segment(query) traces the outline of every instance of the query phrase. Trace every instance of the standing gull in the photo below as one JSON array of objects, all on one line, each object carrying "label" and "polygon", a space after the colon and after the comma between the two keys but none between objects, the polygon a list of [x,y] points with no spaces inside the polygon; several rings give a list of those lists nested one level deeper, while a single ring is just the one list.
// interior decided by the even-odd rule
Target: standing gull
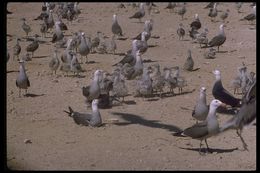
[{"label": "standing gull", "polygon": [[91,84],[87,86],[82,88],[83,97],[84,95],[86,98],[87,103],[91,103],[92,101],[93,100],[98,98],[100,94],[100,90],[99,81],[101,77],[102,73],[102,71],[100,70],[96,70],[94,74],[94,78],[91,83]]},{"label": "standing gull", "polygon": [[135,14],[128,18],[130,18],[130,19],[134,18],[139,19],[140,24],[141,22],[141,18],[143,18],[145,16],[144,3],[140,3],[140,7],[139,11],[135,13]]},{"label": "standing gull", "polygon": [[118,23],[117,19],[117,15],[115,13],[113,16],[112,31],[112,32],[114,35],[123,36],[121,27]]},{"label": "standing gull", "polygon": [[16,56],[17,60],[19,59],[19,55],[21,51],[21,47],[19,43],[19,41],[22,41],[18,38],[16,38],[16,44],[13,48],[13,59],[14,61]]},{"label": "standing gull", "polygon": [[[212,9],[211,7],[208,15],[210,18],[211,16],[211,21],[213,22],[214,21],[215,23],[215,17],[216,17],[218,13],[216,8],[217,4],[218,3],[214,3],[214,7]],[[213,17],[214,20],[212,20]]]},{"label": "standing gull", "polygon": [[183,68],[185,69],[183,70],[189,71],[193,71],[194,62],[191,55],[191,51],[189,48],[188,52],[188,56],[185,62]]},{"label": "standing gull", "polygon": [[182,4],[181,8],[178,10],[178,16],[179,14],[182,18],[183,21],[183,17],[187,10],[186,9],[185,4]]},{"label": "standing gull", "polygon": [[162,97],[163,89],[165,82],[164,77],[161,73],[160,69],[160,65],[157,63],[151,66],[152,74],[151,72],[150,76],[152,80],[152,83],[153,93],[154,91],[157,92],[159,91],[160,95],[160,97]]},{"label": "standing gull", "polygon": [[176,7],[176,3],[170,2],[168,2],[168,5],[163,9],[169,9],[169,12],[174,12],[174,8]]},{"label": "standing gull", "polygon": [[75,74],[76,73],[78,77],[79,75],[79,73],[83,71],[80,64],[79,63],[77,59],[76,53],[72,52],[72,57],[73,57],[70,64],[70,71],[71,71]]},{"label": "standing gull", "polygon": [[25,71],[24,63],[25,62],[21,60],[20,62],[19,60],[20,65],[19,72],[19,74],[16,80],[16,85],[19,89],[19,98],[21,95],[21,89],[25,89],[25,93],[27,94],[27,90],[29,86],[30,88],[30,82]]},{"label": "standing gull", "polygon": [[205,121],[198,123],[180,132],[175,133],[174,136],[188,136],[194,139],[200,140],[200,147],[199,152],[202,156],[201,150],[202,142],[204,140],[207,147],[207,151],[208,153],[209,149],[207,142],[207,138],[217,135],[219,132],[219,124],[216,115],[216,109],[220,106],[226,107],[225,106],[221,101],[215,99],[211,101],[210,105],[209,112]]},{"label": "standing gull", "polygon": [[165,67],[163,70],[164,72],[164,78],[165,84],[170,88],[170,92],[173,96],[174,94],[174,88],[178,87],[177,86],[177,78],[175,77],[173,77],[172,73],[172,69],[170,68]]},{"label": "standing gull", "polygon": [[20,19],[23,21],[22,28],[26,34],[26,37],[28,37],[29,32],[31,32],[32,31],[30,26],[25,23],[26,19],[24,18]]},{"label": "standing gull", "polygon": [[202,47],[202,48],[211,47],[216,47],[216,46],[218,47],[218,51],[219,51],[219,47],[226,41],[226,36],[224,32],[224,26],[226,25],[222,24],[221,24],[219,28],[220,30],[218,35],[212,38],[210,42],[209,42],[207,46]]},{"label": "standing gull", "polygon": [[83,58],[82,57],[83,56],[87,57],[86,58],[86,62],[84,63],[88,63],[88,59],[87,55],[90,53],[90,49],[91,49],[89,45],[89,38],[86,39],[85,37],[85,33],[83,31],[81,34],[81,40],[79,46],[79,52],[81,56],[81,60],[81,62]]},{"label": "standing gull", "polygon": [[60,64],[60,61],[58,57],[58,53],[57,55],[58,51],[56,49],[54,52],[54,55],[49,63],[49,67],[51,70],[53,75],[53,70],[56,76],[56,72]]},{"label": "standing gull", "polygon": [[206,118],[208,114],[209,108],[206,102],[206,89],[205,87],[201,87],[200,90],[199,98],[193,111],[192,112],[192,117],[200,121],[204,121]]},{"label": "standing gull", "polygon": [[179,40],[183,40],[184,34],[185,36],[185,31],[183,27],[183,25],[184,24],[180,23],[178,28],[177,31],[178,37],[179,35]]},{"label": "standing gull", "polygon": [[196,30],[200,29],[201,27],[201,23],[197,13],[195,15],[195,19],[190,25],[190,27]]},{"label": "standing gull", "polygon": [[55,31],[53,35],[52,40],[51,42],[54,43],[62,40],[64,36],[62,31],[61,30],[60,25],[60,21],[56,21],[58,22],[55,22]]},{"label": "standing gull", "polygon": [[227,18],[230,11],[228,8],[226,11],[221,13],[220,16],[220,18],[223,20],[221,21],[225,23],[225,21],[226,17]]},{"label": "standing gull", "polygon": [[128,95],[128,88],[126,84],[125,83],[124,77],[121,75],[120,70],[116,70],[117,71],[114,71],[113,87],[112,91],[112,95],[116,97],[122,97],[122,101],[124,102],[124,97]]},{"label": "standing gull", "polygon": [[149,71],[146,67],[145,69],[144,67],[143,72],[141,79],[137,81],[136,95],[139,96],[145,97],[153,95],[152,94],[152,81],[149,74],[151,73]]},{"label": "standing gull", "polygon": [[93,127],[98,127],[102,125],[102,120],[101,115],[98,108],[98,99],[94,99],[92,102],[92,112],[91,114],[75,112],[70,106],[69,109],[69,113],[68,111],[64,111],[64,112],[68,113],[69,116],[73,118],[74,122],[79,125],[89,126],[87,125],[89,125]]},{"label": "standing gull", "polygon": [[219,100],[226,104],[231,106],[234,107],[240,107],[241,105],[241,99],[236,98],[223,87],[221,79],[221,75],[219,70],[214,70],[213,73],[214,74],[216,79],[214,85],[213,84],[212,94],[214,97],[214,98]]},{"label": "standing gull", "polygon": [[39,36],[36,34],[33,42],[26,47],[26,51],[28,52],[32,52],[32,59],[33,57],[34,51],[36,51],[37,50],[39,46],[38,39],[37,37]]}]

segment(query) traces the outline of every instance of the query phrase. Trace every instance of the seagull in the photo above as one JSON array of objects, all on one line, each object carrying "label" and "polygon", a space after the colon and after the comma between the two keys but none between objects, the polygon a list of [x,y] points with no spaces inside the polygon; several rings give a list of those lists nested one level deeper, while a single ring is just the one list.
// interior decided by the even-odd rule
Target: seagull
[{"label": "seagull", "polygon": [[160,69],[160,65],[157,63],[155,64],[151,66],[150,66],[149,70],[150,68],[152,72],[150,74],[150,78],[152,79],[152,83],[153,93],[154,91],[158,92],[158,90],[160,94],[160,98],[161,96],[162,98],[163,88],[165,84],[164,76],[161,73]]},{"label": "seagull", "polygon": [[61,30],[60,25],[60,21],[56,21],[58,22],[55,22],[55,31],[53,35],[52,40],[52,41],[50,42],[55,43],[62,40],[64,36],[62,31]]},{"label": "seagull", "polygon": [[204,121],[206,118],[208,114],[209,108],[206,102],[206,89],[205,87],[201,87],[200,90],[199,98],[192,112],[192,117],[200,121]]},{"label": "seagull", "polygon": [[204,58],[209,59],[215,59],[216,57],[215,58],[216,52],[217,51],[213,48],[210,48],[209,51],[208,51],[203,54],[204,56]]},{"label": "seagull", "polygon": [[100,42],[101,32],[99,31],[98,30],[96,34],[98,35],[93,39],[91,41],[91,46],[92,44],[91,50],[92,48],[91,52],[94,52],[94,49],[97,48]]},{"label": "seagull", "polygon": [[92,113],[90,114],[75,112],[71,107],[67,107],[69,108],[69,112],[64,110],[69,116],[73,118],[74,122],[79,125],[90,126],[94,127],[98,127],[102,125],[102,120],[101,115],[98,108],[98,103],[99,103],[98,99],[94,99],[92,102]]},{"label": "seagull", "polygon": [[82,56],[85,56],[86,58],[86,62],[84,63],[88,63],[88,59],[87,55],[89,54],[91,49],[90,44],[90,43],[88,36],[86,40],[85,36],[85,34],[83,31],[81,34],[81,40],[79,46],[79,52],[81,56],[81,62],[82,60]]},{"label": "seagull", "polygon": [[216,47],[218,47],[218,51],[219,51],[219,47],[226,41],[226,36],[224,32],[224,26],[226,25],[222,24],[221,24],[219,28],[220,29],[219,34],[211,39],[211,41],[209,41],[208,45],[201,48],[214,47],[218,46]]},{"label": "seagull", "polygon": [[256,6],[253,7],[253,12],[249,14],[242,19],[240,19],[240,21],[244,21],[245,20],[254,22],[252,21],[256,20]]},{"label": "seagull", "polygon": [[135,13],[135,14],[128,18],[130,18],[130,19],[134,18],[139,19],[140,24],[141,22],[141,18],[143,18],[145,16],[144,3],[140,3],[140,7],[139,11]]},{"label": "seagull", "polygon": [[178,29],[177,28],[177,33],[179,37],[179,40],[183,40],[183,38],[185,35],[185,31],[183,27],[183,25],[184,24],[180,23]]},{"label": "seagull", "polygon": [[14,61],[16,56],[17,60],[19,59],[19,55],[21,51],[21,47],[19,43],[21,40],[20,38],[16,38],[16,44],[13,48],[13,59]]},{"label": "seagull", "polygon": [[[212,9],[211,7],[208,15],[208,16],[212,18],[215,20],[215,16],[216,17],[218,13],[216,8],[217,4],[218,3],[214,3],[214,7]],[[212,19],[210,20],[213,21]]]},{"label": "seagull", "polygon": [[183,6],[178,10],[178,16],[179,14],[182,18],[183,21],[183,17],[187,10],[186,9],[185,4],[181,5]]},{"label": "seagull", "polygon": [[30,82],[27,75],[25,71],[24,62],[25,61],[21,60],[18,62],[20,63],[19,74],[16,80],[16,85],[19,89],[19,97],[21,97],[21,89],[25,89],[25,93],[27,94],[27,90],[29,86],[30,88]]},{"label": "seagull", "polygon": [[99,82],[102,74],[102,70],[96,70],[94,74],[94,78],[91,83],[91,84],[87,86],[82,88],[83,97],[84,96],[86,97],[86,101],[89,103],[91,103],[94,99],[98,99],[100,95],[100,87]]},{"label": "seagull", "polygon": [[200,29],[201,27],[201,23],[199,19],[197,12],[195,15],[195,19],[190,25],[190,27],[196,30]]},{"label": "seagull", "polygon": [[188,49],[188,56],[185,62],[183,67],[185,71],[186,70],[189,71],[193,71],[194,62],[191,55],[191,51],[192,50]]},{"label": "seagull", "polygon": [[169,12],[174,12],[174,8],[176,7],[176,3],[170,2],[168,2],[168,5],[163,9],[169,9]]},{"label": "seagull", "polygon": [[123,36],[121,27],[118,23],[117,19],[117,15],[115,13],[113,16],[112,31],[112,32],[114,35]]},{"label": "seagull", "polygon": [[241,13],[240,10],[242,6],[242,2],[236,2],[236,8],[238,13]]},{"label": "seagull", "polygon": [[213,73],[214,74],[216,79],[214,85],[213,84],[212,95],[213,95],[215,99],[217,99],[228,105],[229,105],[233,107],[240,107],[241,105],[241,99],[236,98],[223,87],[221,79],[221,74],[219,70],[214,70]]},{"label": "seagull", "polygon": [[60,61],[57,54],[58,52],[56,49],[54,52],[54,55],[49,63],[49,67],[51,70],[53,75],[53,70],[56,76],[56,72],[60,64]]},{"label": "seagull", "polygon": [[225,24],[225,19],[227,18],[230,11],[228,8],[226,11],[220,14],[220,17]]},{"label": "seagull", "polygon": [[144,67],[143,72],[141,79],[137,81],[136,95],[138,96],[142,96],[143,98],[147,96],[151,96],[152,94],[152,81],[149,74],[150,73],[148,69]]},{"label": "seagull", "polygon": [[194,139],[200,140],[200,147],[199,152],[202,156],[201,149],[203,139],[204,140],[207,147],[207,153],[209,150],[209,146],[208,148],[207,140],[209,137],[217,135],[219,132],[219,125],[218,121],[216,117],[216,109],[220,106],[225,107],[225,103],[224,105],[221,101],[215,99],[211,101],[210,105],[209,112],[205,121],[198,123],[184,130],[173,134],[175,136],[186,136],[190,137]]},{"label": "seagull", "polygon": [[78,77],[79,75],[79,73],[83,71],[82,68],[77,59],[76,53],[72,52],[71,53],[72,57],[73,57],[70,63],[70,71],[74,73],[75,74],[76,73]]},{"label": "seagull", "polygon": [[36,51],[37,50],[39,46],[38,39],[37,40],[38,35],[36,34],[35,33],[35,37],[33,42],[26,47],[26,51],[28,52],[32,52],[32,58],[33,56],[34,51]]},{"label": "seagull", "polygon": [[22,28],[26,34],[26,37],[28,37],[29,32],[31,32],[32,31],[30,26],[25,23],[26,19],[24,18],[20,19],[23,21]]},{"label": "seagull", "polygon": [[220,128],[219,131],[222,132],[232,129],[236,130],[237,135],[239,136],[243,144],[244,150],[248,150],[247,145],[242,136],[242,131],[244,127],[245,126],[249,124],[255,120],[256,116],[256,80],[250,87],[248,91],[244,96],[242,105],[238,113],[230,119],[224,123],[223,124]]},{"label": "seagull", "polygon": [[165,67],[163,70],[164,72],[164,76],[165,84],[168,85],[169,89],[170,87],[170,93],[174,95],[174,91],[173,89],[177,87],[177,78],[175,77],[173,77],[172,73],[172,69],[170,68]]},{"label": "seagull", "polygon": [[128,88],[126,84],[125,83],[124,77],[123,77],[121,73],[120,75],[120,70],[116,70],[115,72],[114,70],[113,88],[112,91],[112,95],[115,97],[122,97],[122,102],[124,102],[124,97],[128,95]]},{"label": "seagull", "polygon": [[[151,32],[153,28],[152,27],[153,24],[151,20],[146,20],[144,26],[144,31],[148,32],[147,33],[145,37],[146,42],[151,36]],[[141,40],[141,38],[142,32],[140,33],[135,37],[133,39]]]}]

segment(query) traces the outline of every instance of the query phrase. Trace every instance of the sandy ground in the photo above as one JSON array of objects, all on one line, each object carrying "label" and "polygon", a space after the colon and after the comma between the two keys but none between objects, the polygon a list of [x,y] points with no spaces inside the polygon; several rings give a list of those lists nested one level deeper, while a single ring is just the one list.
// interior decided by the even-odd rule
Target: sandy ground
[{"label": "sandy ground", "polygon": [[[90,83],[91,77],[96,69],[112,71],[112,65],[120,60],[122,56],[107,54],[89,54],[89,60],[96,63],[81,65],[87,71],[82,73],[83,78],[71,77],[63,77],[62,72],[58,71],[58,76],[51,76],[48,64],[54,51],[50,33],[46,39],[42,39],[48,43],[41,44],[33,59],[25,64],[31,85],[28,91],[29,96],[19,98],[15,81],[18,74],[19,64],[11,58],[7,64],[7,114],[6,118],[7,146],[7,165],[9,169],[26,170],[252,170],[256,169],[256,125],[249,126],[244,129],[243,135],[250,151],[242,151],[243,147],[239,138],[233,130],[208,139],[208,143],[213,152],[202,157],[198,152],[200,141],[188,138],[179,138],[172,135],[179,128],[183,129],[192,125],[196,122],[191,116],[191,112],[196,102],[200,87],[204,85],[207,89],[207,103],[213,98],[211,91],[215,78],[211,71],[218,68],[222,73],[222,81],[225,88],[232,92],[233,90],[230,86],[230,80],[234,78],[237,73],[237,69],[244,61],[250,71],[256,72],[256,34],[255,25],[250,25],[245,21],[238,20],[251,12],[248,2],[241,7],[242,14],[237,12],[234,3],[220,3],[217,9],[223,11],[229,8],[230,14],[227,20],[225,31],[227,39],[214,59],[204,59],[203,54],[207,49],[200,49],[198,44],[194,44],[188,35],[189,25],[194,20],[194,14],[198,13],[203,26],[208,27],[209,31],[208,37],[211,38],[218,33],[221,22],[219,15],[214,24],[207,15],[209,10],[203,8],[208,3],[187,3],[187,11],[182,22],[179,15],[165,11],[166,3],[156,3],[159,13],[153,10],[150,17],[147,13],[142,21],[153,18],[154,24],[152,35],[161,37],[159,39],[151,38],[147,43],[154,46],[149,48],[142,58],[153,62],[144,64],[147,66],[158,62],[161,67],[178,65],[182,68],[187,56],[187,48],[191,49],[196,68],[201,68],[193,72],[186,72],[181,69],[181,75],[187,79],[188,86],[183,89],[183,94],[163,98],[155,97],[149,101],[134,97],[131,94],[134,90],[130,87],[130,95],[125,98],[126,102],[122,105],[100,110],[104,125],[98,128],[94,128],[76,125],[63,111],[70,105],[73,109],[79,112],[91,112],[91,109],[86,107],[81,89]],[[136,10],[129,6],[119,10],[116,3],[80,3],[79,6],[82,12],[78,20],[71,23],[66,22],[70,30],[65,32],[66,37],[71,37],[71,33],[81,30],[94,37],[98,29],[107,36],[111,37],[112,14],[117,13],[119,23],[127,40],[117,40],[117,53],[123,53],[131,48],[131,39],[143,30],[143,23],[137,23],[138,20],[128,19]],[[16,36],[22,38],[22,56],[26,53],[25,47],[29,44],[24,38],[25,34],[21,27],[21,17],[25,17],[33,30],[32,35],[36,33],[40,35],[39,22],[32,20],[40,14],[42,3],[9,3],[7,8],[14,13],[7,16],[7,33],[13,36],[7,38],[7,47],[11,55]],[[184,41],[179,41],[176,32],[179,22],[184,24],[186,32]],[[217,114],[220,124],[232,116],[222,114]],[[120,121],[116,124],[112,124],[107,121],[113,117]],[[32,143],[24,143],[27,138]],[[126,81],[131,84],[135,81]],[[168,88],[163,91],[168,93]],[[203,142],[203,148],[207,147]]]}]

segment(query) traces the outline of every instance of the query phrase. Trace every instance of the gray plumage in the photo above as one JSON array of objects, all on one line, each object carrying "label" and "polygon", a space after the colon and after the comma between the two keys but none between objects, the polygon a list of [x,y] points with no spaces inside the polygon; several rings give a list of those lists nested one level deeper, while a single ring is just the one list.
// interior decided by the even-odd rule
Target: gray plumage
[{"label": "gray plumage", "polygon": [[53,35],[52,40],[52,41],[50,42],[55,43],[62,40],[64,36],[62,30],[61,32],[60,23],[58,20],[56,23],[55,21],[55,31]]},{"label": "gray plumage", "polygon": [[113,88],[113,82],[111,78],[109,77],[111,76],[108,72],[104,71],[103,70],[102,75],[100,75],[99,83],[100,89],[100,94],[110,95],[109,94],[109,93]]},{"label": "gray plumage", "polygon": [[185,31],[183,27],[183,25],[184,24],[180,23],[178,29],[177,28],[177,33],[179,37],[179,40],[183,40],[183,38],[185,35]]},{"label": "gray plumage", "polygon": [[82,88],[83,96],[85,96],[88,103],[89,101],[89,104],[93,100],[98,98],[100,94],[100,87],[99,83],[102,73],[102,71],[100,70],[96,70],[94,74],[94,78],[90,84],[90,85],[87,86]]},{"label": "gray plumage", "polygon": [[187,86],[187,82],[185,78],[182,76],[180,76],[180,70],[179,66],[177,66],[171,69],[174,69],[172,77],[176,79],[176,87],[178,87],[179,93],[180,95],[182,92],[183,87]]},{"label": "gray plumage", "polygon": [[48,31],[48,27],[45,21],[41,24],[40,31],[42,33],[42,37],[44,37],[45,39],[46,35],[47,31]]},{"label": "gray plumage", "polygon": [[169,9],[169,12],[174,12],[174,8],[176,7],[176,3],[170,2],[168,2],[167,6],[163,9]]},{"label": "gray plumage", "polygon": [[175,77],[173,77],[172,70],[173,69],[169,68],[166,67],[162,70],[164,70],[164,77],[165,83],[170,89],[170,93],[173,94],[174,94],[174,88],[178,87],[177,86],[177,78]]},{"label": "gray plumage", "polygon": [[138,11],[133,15],[130,17],[128,18],[133,19],[131,18],[139,19],[139,22],[141,22],[141,18],[143,18],[145,16],[144,3],[140,3],[140,7],[139,11]]},{"label": "gray plumage", "polygon": [[185,62],[183,68],[185,69],[183,70],[192,71],[193,70],[194,62],[191,55],[191,51],[189,48],[188,52],[188,56]]},{"label": "gray plumage", "polygon": [[147,68],[144,68],[143,73],[141,79],[140,78],[137,82],[136,95],[139,96],[145,97],[153,95],[152,94],[152,81],[149,74],[150,73]]},{"label": "gray plumage", "polygon": [[136,65],[132,66],[131,65],[127,63],[123,65],[122,70],[123,70],[122,73],[127,80],[132,80],[141,75],[142,75],[143,71],[143,63],[141,57],[140,51],[137,51],[136,54],[135,58],[136,58],[135,64]]},{"label": "gray plumage", "polygon": [[49,67],[51,70],[53,74],[53,70],[55,74],[56,76],[56,72],[59,67],[60,63],[60,61],[58,57],[58,53],[57,55],[58,51],[56,50],[54,51],[54,55],[49,63]]},{"label": "gray plumage", "polygon": [[224,24],[221,24],[219,28],[220,28],[220,30],[219,34],[211,39],[211,41],[209,41],[208,45],[201,48],[210,47],[216,47],[216,46],[218,47],[218,51],[219,51],[219,47],[223,44],[224,44],[226,40],[226,36],[224,32]]},{"label": "gray plumage", "polygon": [[224,23],[225,21],[225,20],[228,16],[229,12],[230,12],[228,8],[226,11],[221,13],[220,15],[220,19],[221,18]]},{"label": "gray plumage", "polygon": [[120,72],[120,70],[118,70],[114,72],[113,87],[112,91],[112,95],[116,97],[122,97],[123,99],[124,102],[124,97],[128,95],[128,88],[126,84],[125,83],[124,77],[123,76]]},{"label": "gray plumage", "polygon": [[20,19],[23,21],[22,28],[26,34],[26,37],[28,37],[28,34],[32,31],[30,26],[25,23],[26,19],[24,18]]},{"label": "gray plumage", "polygon": [[25,61],[19,61],[20,65],[19,72],[19,74],[16,80],[16,85],[19,89],[19,98],[21,95],[21,89],[25,89],[26,94],[27,94],[27,90],[29,86],[30,88],[30,82],[25,71],[24,62]]},{"label": "gray plumage", "polygon": [[141,40],[137,40],[136,45],[137,46],[137,50],[140,50],[140,54],[141,52],[142,54],[146,52],[148,48],[148,46],[147,42],[145,38],[148,33],[145,31],[143,31],[141,36]]},{"label": "gray plumage", "polygon": [[[215,20],[215,19],[218,13],[216,8],[217,4],[218,3],[214,3],[214,7],[212,8],[210,8],[210,10],[208,14],[209,17],[211,17],[211,21],[216,21]],[[212,19],[213,17],[213,20]]]},{"label": "gray plumage", "polygon": [[256,117],[256,92],[255,94],[256,88],[256,80],[250,87],[249,91],[245,94],[242,105],[238,113],[230,119],[224,123],[223,124],[220,128],[219,132],[223,132],[230,129],[234,129],[240,138],[243,144],[244,149],[247,150],[248,150],[247,145],[242,136],[242,131],[245,125],[247,125],[251,123]]},{"label": "gray plumage", "polygon": [[205,120],[208,114],[209,109],[207,104],[206,101],[206,89],[205,87],[201,87],[200,90],[199,98],[198,99],[195,106],[193,111],[192,112],[192,117],[196,119],[196,120],[203,121]]},{"label": "gray plumage", "polygon": [[238,13],[241,13],[240,10],[242,6],[242,2],[236,2],[236,8]]},{"label": "gray plumage", "polygon": [[[85,56],[86,58],[86,63],[88,63],[88,58],[87,56],[90,52],[91,47],[90,49],[90,47],[89,38],[86,39],[85,37],[85,33],[83,33],[85,32],[81,33],[81,39],[78,49],[81,56]],[[82,57],[81,60],[82,62]]]},{"label": "gray plumage", "polygon": [[76,53],[72,52],[72,57],[73,57],[70,64],[70,71],[74,73],[75,75],[75,72],[78,76],[79,74],[79,73],[83,71],[81,66],[77,59]]},{"label": "gray plumage", "polygon": [[163,88],[165,84],[164,76],[161,73],[160,69],[160,65],[157,63],[155,64],[151,66],[150,66],[152,73],[151,71],[150,76],[152,80],[152,84],[153,92],[158,92],[158,90],[160,94],[160,98],[161,96],[162,98]]},{"label": "gray plumage", "polygon": [[18,38],[16,38],[16,44],[13,48],[13,59],[14,61],[16,57],[17,61],[19,59],[19,55],[21,51],[21,47],[19,43],[20,39]]},{"label": "gray plumage", "polygon": [[200,44],[200,48],[201,48],[201,44],[207,45],[208,43],[208,37],[207,39],[208,29],[206,28],[204,28],[204,31],[199,34],[196,34],[195,37],[195,42],[196,42]]},{"label": "gray plumage", "polygon": [[122,32],[122,28],[121,27],[118,23],[117,19],[117,15],[115,13],[113,16],[112,31],[112,33],[115,35],[123,36]]},{"label": "gray plumage", "polygon": [[182,4],[181,8],[178,10],[178,16],[179,14],[182,18],[183,21],[183,17],[187,10],[186,9],[185,4]]},{"label": "gray plumage", "polygon": [[135,59],[136,54],[137,50],[137,41],[139,40],[133,40],[132,43],[132,47],[131,52],[130,54],[126,54],[126,56],[121,60],[117,63],[112,66],[115,66],[119,64],[122,64],[123,65],[127,63],[131,65],[134,65],[136,60]]},{"label": "gray plumage", "polygon": [[217,51],[213,48],[211,48],[203,54],[205,59],[215,59],[216,57],[215,58],[216,52]]},{"label": "gray plumage", "polygon": [[111,40],[105,42],[106,46],[106,52],[112,52],[114,55],[116,53],[117,45],[115,40],[115,36],[114,34],[111,38]]},{"label": "gray plumage", "polygon": [[95,38],[91,40],[91,43],[92,47],[91,52],[95,52],[93,51],[99,46],[100,42],[100,36],[101,32],[99,31],[97,31],[97,34]]},{"label": "gray plumage", "polygon": [[245,20],[249,21],[253,21],[256,20],[256,6],[253,7],[253,12],[249,14],[242,19],[240,19],[241,21]]},{"label": "gray plumage", "polygon": [[223,105],[224,106],[221,101],[215,99],[211,101],[210,105],[209,112],[205,121],[198,123],[180,132],[175,133],[174,136],[188,136],[194,139],[200,140],[200,146],[199,153],[202,154],[201,151],[202,141],[204,140],[206,144],[207,148],[207,152],[209,150],[208,143],[207,145],[207,140],[209,137],[217,135],[219,132],[219,124],[216,115],[216,110],[219,106]]},{"label": "gray plumage", "polygon": [[33,53],[32,54],[32,58],[34,53],[39,47],[39,45],[37,37],[39,36],[35,35],[34,41],[26,47],[26,51],[29,52]]},{"label": "gray plumage", "polygon": [[[145,36],[145,39],[146,41],[150,39],[151,35],[151,32],[153,28],[152,24],[153,26],[152,20],[146,20],[144,26],[144,31],[148,32],[147,33]],[[142,32],[140,33],[135,37],[133,39],[141,40],[142,34]]]},{"label": "gray plumage", "polygon": [[52,30],[55,24],[53,17],[53,12],[52,14],[53,10],[50,10],[49,13],[48,20],[47,18],[47,23],[46,23],[48,27],[48,29],[51,29]]},{"label": "gray plumage", "polygon": [[75,123],[79,125],[90,126],[94,127],[98,127],[102,125],[102,120],[101,115],[98,108],[98,99],[94,99],[92,102],[92,112],[91,114],[75,112],[71,107],[67,107],[69,108],[69,112],[67,111],[63,111],[65,112],[71,117],[72,117]]}]

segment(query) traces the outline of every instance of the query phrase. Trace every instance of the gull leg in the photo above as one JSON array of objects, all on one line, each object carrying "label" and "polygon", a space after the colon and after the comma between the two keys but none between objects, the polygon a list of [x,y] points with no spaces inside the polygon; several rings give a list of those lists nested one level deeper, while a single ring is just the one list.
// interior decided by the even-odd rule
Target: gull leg
[{"label": "gull leg", "polygon": [[248,146],[244,140],[241,134],[241,129],[239,133],[239,130],[236,131],[237,134],[240,138],[243,144],[244,150],[249,151],[247,147]]}]

